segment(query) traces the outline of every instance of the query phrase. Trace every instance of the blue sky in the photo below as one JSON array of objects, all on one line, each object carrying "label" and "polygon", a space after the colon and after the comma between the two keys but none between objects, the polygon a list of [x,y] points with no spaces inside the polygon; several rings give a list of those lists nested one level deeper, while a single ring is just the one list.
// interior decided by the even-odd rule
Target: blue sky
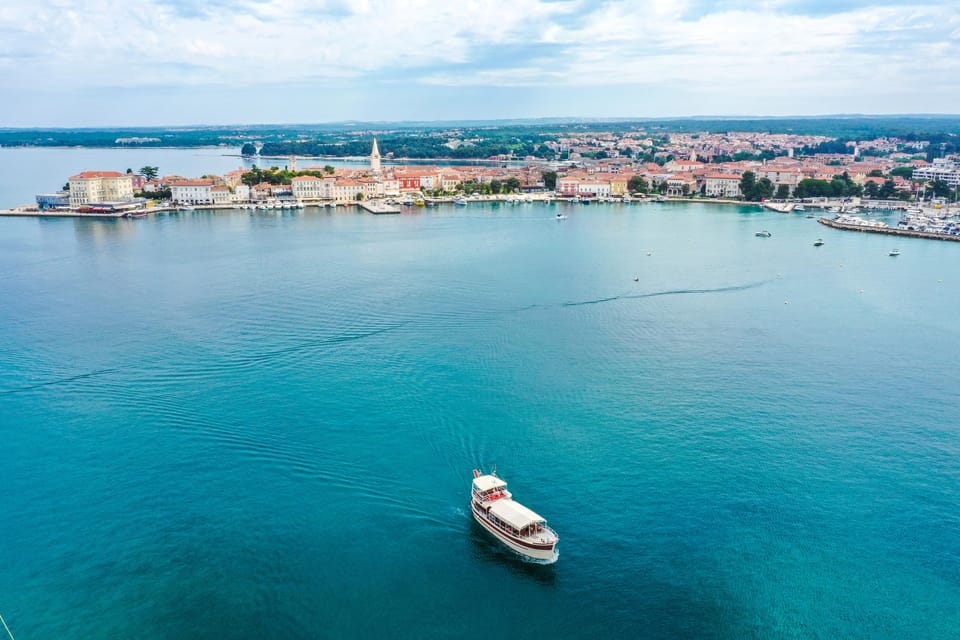
[{"label": "blue sky", "polygon": [[136,0],[6,0],[0,8],[0,73],[2,77],[0,126],[97,126],[314,122],[345,120],[427,120],[562,116],[617,117],[855,113],[960,113],[960,15],[955,2],[788,0],[640,0],[629,2],[566,0]]}]

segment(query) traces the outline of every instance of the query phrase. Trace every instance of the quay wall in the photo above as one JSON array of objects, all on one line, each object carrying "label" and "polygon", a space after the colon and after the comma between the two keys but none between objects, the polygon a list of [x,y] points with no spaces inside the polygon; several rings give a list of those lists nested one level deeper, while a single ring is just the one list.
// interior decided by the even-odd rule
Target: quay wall
[{"label": "quay wall", "polygon": [[832,228],[843,230],[891,235],[903,237],[922,238],[949,241],[960,241],[960,236],[908,230],[896,228],[884,227],[876,227],[846,223],[839,222],[831,219],[821,217],[818,220],[819,223]]}]

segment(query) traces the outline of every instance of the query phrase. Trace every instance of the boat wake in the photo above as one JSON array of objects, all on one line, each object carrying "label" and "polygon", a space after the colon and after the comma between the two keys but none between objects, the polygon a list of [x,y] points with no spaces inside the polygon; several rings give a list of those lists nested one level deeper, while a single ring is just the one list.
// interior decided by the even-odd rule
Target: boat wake
[{"label": "boat wake", "polygon": [[569,302],[558,305],[564,307],[572,307],[593,305],[622,300],[642,299],[665,296],[700,294],[709,294],[742,291],[757,288],[771,281],[769,280],[752,283],[713,288],[687,289],[680,289],[668,290],[637,294],[623,294],[590,300]]},{"label": "boat wake", "polygon": [[31,391],[43,388],[68,384],[119,372],[119,369],[111,368],[86,372],[72,376],[9,389],[0,389],[0,394],[13,394]]}]

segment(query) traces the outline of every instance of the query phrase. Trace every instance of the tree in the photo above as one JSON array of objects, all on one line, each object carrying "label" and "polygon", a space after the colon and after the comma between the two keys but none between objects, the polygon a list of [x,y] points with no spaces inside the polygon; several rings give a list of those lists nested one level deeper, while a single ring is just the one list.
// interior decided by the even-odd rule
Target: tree
[{"label": "tree", "polygon": [[490,181],[490,189],[493,194],[499,194],[501,191],[502,184],[499,180],[495,179]]},{"label": "tree", "polygon": [[898,176],[902,177],[906,179],[911,179],[913,174],[913,167],[907,166],[897,167],[891,170],[890,173],[891,176]]},{"label": "tree", "polygon": [[519,190],[521,186],[521,183],[519,179],[513,176],[512,176],[506,180],[505,185],[507,188],[508,192],[514,192]]},{"label": "tree", "polygon": [[128,175],[133,173],[132,169],[131,168],[127,168],[126,173]]},{"label": "tree", "polygon": [[147,181],[156,179],[159,173],[159,170],[157,166],[148,166],[150,165],[140,168],[139,172]]},{"label": "tree", "polygon": [[325,165],[323,169],[324,173],[329,174],[331,175],[335,173],[335,169],[333,166],[329,165]]},{"label": "tree", "polygon": [[360,201],[364,200],[364,193],[360,192],[359,191],[356,195],[355,199],[358,201]]},{"label": "tree", "polygon": [[772,198],[775,189],[772,182],[769,178],[763,177],[757,183],[753,195],[753,200],[762,200]]},{"label": "tree", "polygon": [[891,180],[887,180],[880,188],[878,192],[878,197],[881,199],[890,199],[894,197],[896,193],[896,188],[894,182]]},{"label": "tree", "polygon": [[742,174],[740,184],[740,190],[744,199],[749,200],[753,200],[756,186],[755,174],[751,171],[747,171]]},{"label": "tree", "polygon": [[875,181],[871,181],[865,184],[865,194],[868,198],[872,199],[876,199],[879,193],[880,187]]},{"label": "tree", "polygon": [[247,142],[241,148],[241,154],[244,156],[252,156],[256,155],[256,147],[253,143]]},{"label": "tree", "polygon": [[876,169],[869,172],[868,177],[882,177],[883,175],[882,171],[878,169]]},{"label": "tree", "polygon": [[781,184],[776,188],[775,198],[783,200],[789,198],[790,192],[789,186],[785,184]]},{"label": "tree", "polygon": [[648,189],[648,182],[641,176],[635,175],[630,178],[628,185],[628,191],[635,193],[647,193]]},{"label": "tree", "polygon": [[941,180],[935,180],[932,184],[932,189],[934,197],[938,197],[949,198],[952,194],[950,187],[947,183]]},{"label": "tree", "polygon": [[546,171],[542,173],[542,178],[544,182],[545,187],[549,190],[555,190],[558,176],[555,171]]}]

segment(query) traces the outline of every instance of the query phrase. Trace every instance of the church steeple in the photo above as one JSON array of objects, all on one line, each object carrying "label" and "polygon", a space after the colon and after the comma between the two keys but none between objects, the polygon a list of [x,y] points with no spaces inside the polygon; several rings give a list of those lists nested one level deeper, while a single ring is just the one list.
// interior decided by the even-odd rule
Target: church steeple
[{"label": "church steeple", "polygon": [[375,137],[373,140],[372,150],[370,156],[370,167],[373,172],[381,172],[381,156],[379,151],[377,141]]}]

